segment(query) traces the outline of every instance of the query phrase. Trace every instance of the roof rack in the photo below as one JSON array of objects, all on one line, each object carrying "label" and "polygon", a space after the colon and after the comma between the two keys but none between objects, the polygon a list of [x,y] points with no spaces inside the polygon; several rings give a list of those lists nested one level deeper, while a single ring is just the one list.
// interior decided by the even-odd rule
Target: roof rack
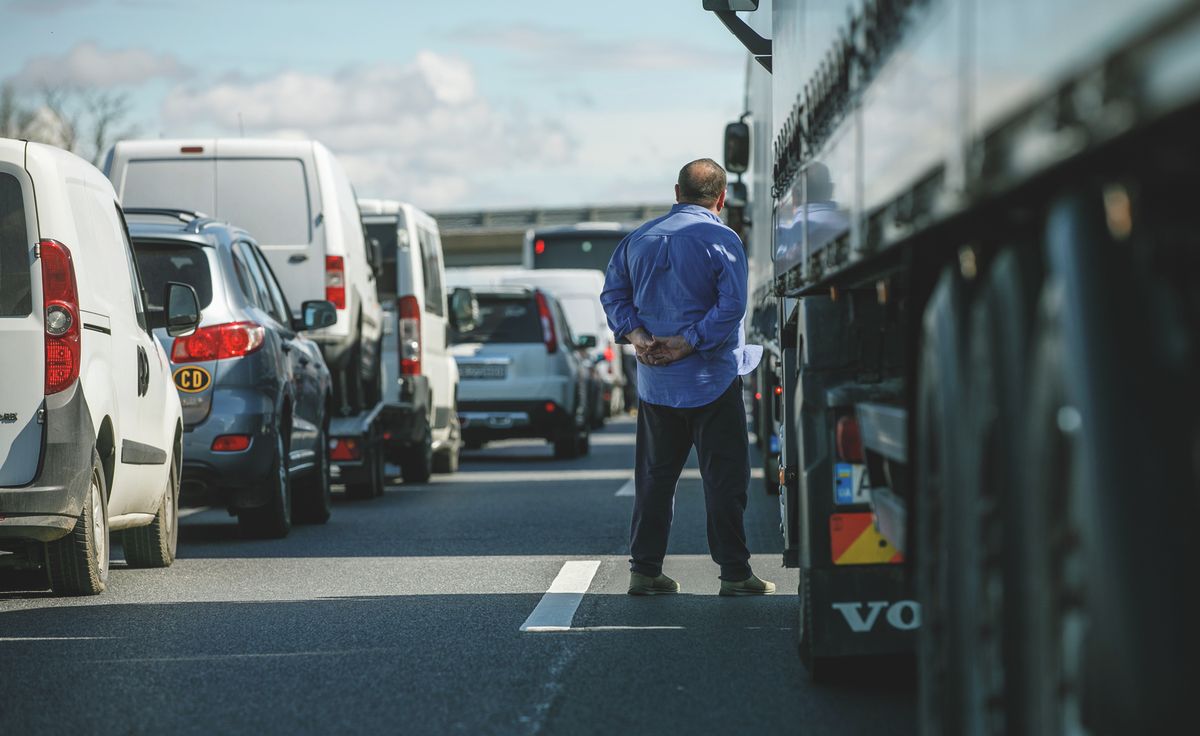
[{"label": "roof rack", "polygon": [[157,208],[131,207],[122,209],[126,215],[160,216],[178,220],[186,226],[189,231],[199,233],[203,226],[215,220],[208,215],[197,211],[178,208],[169,208],[163,207]]}]

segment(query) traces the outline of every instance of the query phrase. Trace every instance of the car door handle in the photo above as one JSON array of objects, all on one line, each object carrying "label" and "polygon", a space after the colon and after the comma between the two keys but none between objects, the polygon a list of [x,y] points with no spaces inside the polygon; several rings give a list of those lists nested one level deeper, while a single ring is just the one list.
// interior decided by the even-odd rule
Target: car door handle
[{"label": "car door handle", "polygon": [[288,257],[288,264],[297,264],[305,262],[309,257],[305,254],[294,254]]}]

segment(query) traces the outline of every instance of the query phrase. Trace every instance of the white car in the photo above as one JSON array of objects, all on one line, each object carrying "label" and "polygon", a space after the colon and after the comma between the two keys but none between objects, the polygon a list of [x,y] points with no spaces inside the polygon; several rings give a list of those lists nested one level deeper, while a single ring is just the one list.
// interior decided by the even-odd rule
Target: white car
[{"label": "white car", "polygon": [[462,448],[461,430],[456,410],[460,373],[447,345],[448,327],[453,322],[446,286],[442,247],[437,224],[432,217],[409,204],[390,200],[360,199],[359,205],[368,237],[379,241],[383,263],[378,285],[385,312],[383,359],[385,420],[389,427],[385,447],[390,458],[399,463],[406,482],[427,482],[431,472],[456,472]]},{"label": "white car", "polygon": [[615,343],[599,298],[604,286],[604,273],[590,268],[561,268],[531,269],[495,266],[454,268],[447,270],[447,279],[450,286],[471,288],[499,285],[524,285],[546,290],[559,301],[574,335],[595,335],[597,345],[590,350],[600,382],[602,395],[594,401],[600,416],[593,418],[593,428],[597,428],[605,417],[618,415],[624,408],[624,389],[626,381],[623,368],[621,346]]},{"label": "white car", "polygon": [[[0,138],[0,376],[0,547],[30,566],[45,564],[52,590],[66,594],[99,594],[108,579],[110,531],[122,531],[126,562],[133,567],[166,567],[175,558],[182,425],[180,403],[164,352],[147,327],[141,286],[121,210],[110,182],[90,164],[57,148]],[[169,283],[162,297],[172,335],[189,335],[199,321],[199,307],[192,287]]]},{"label": "white car", "polygon": [[120,141],[110,152],[105,168],[124,206],[134,208],[174,208],[209,214],[253,233],[292,306],[311,300],[329,300],[339,315],[336,324],[305,335],[318,343],[334,378],[336,410],[347,415],[377,404],[381,393],[380,346],[383,316],[376,289],[376,270],[382,266],[367,247],[352,185],[334,155],[318,141],[240,139]]}]

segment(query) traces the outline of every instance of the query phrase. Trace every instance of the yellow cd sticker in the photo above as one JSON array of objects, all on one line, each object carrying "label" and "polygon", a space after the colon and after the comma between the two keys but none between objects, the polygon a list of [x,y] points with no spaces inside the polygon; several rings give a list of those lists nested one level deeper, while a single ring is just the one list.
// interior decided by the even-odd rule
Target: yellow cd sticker
[{"label": "yellow cd sticker", "polygon": [[208,388],[211,382],[211,375],[206,369],[196,366],[185,366],[177,369],[174,373],[174,381],[179,390],[190,393],[200,392]]}]

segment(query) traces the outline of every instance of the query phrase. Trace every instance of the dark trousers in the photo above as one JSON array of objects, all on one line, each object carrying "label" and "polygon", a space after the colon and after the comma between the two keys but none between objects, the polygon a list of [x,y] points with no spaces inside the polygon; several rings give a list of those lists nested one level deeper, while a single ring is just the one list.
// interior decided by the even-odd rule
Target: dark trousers
[{"label": "dark trousers", "polygon": [[652,576],[661,574],[673,515],[675,491],[680,474],[693,446],[697,451],[706,504],[708,544],[712,558],[720,567],[722,580],[739,581],[748,578],[751,573],[743,523],[750,473],[745,413],[740,377],[718,399],[704,406],[692,408],[674,408],[641,402],[637,420],[635,484],[636,494],[631,533],[631,571]]}]

